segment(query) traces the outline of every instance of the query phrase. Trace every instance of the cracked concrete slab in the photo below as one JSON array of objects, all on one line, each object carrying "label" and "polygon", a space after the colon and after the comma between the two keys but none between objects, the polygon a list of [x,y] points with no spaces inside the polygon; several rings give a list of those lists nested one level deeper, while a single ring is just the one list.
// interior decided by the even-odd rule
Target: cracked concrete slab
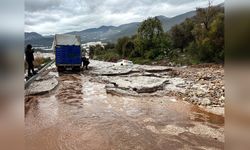
[{"label": "cracked concrete slab", "polygon": [[58,84],[58,83],[57,79],[53,77],[54,78],[49,78],[45,80],[39,80],[32,83],[25,92],[27,92],[24,94],[29,95],[37,95],[47,93],[54,89],[55,89]]},{"label": "cracked concrete slab", "polygon": [[104,62],[93,60],[91,60],[91,65],[89,66],[93,68],[94,69],[90,71],[92,74],[99,75],[115,76],[116,75],[125,75],[136,72],[147,72],[154,73],[158,72],[171,71],[172,69],[171,67],[163,66],[157,66],[141,65],[137,65],[125,66],[117,65],[116,63],[108,62]]},{"label": "cracked concrete slab", "polygon": [[[116,89],[125,90],[131,92],[131,94],[140,93],[150,93],[155,92],[159,90],[163,90],[165,85],[169,83],[168,80],[169,79],[153,77],[145,76],[134,76],[132,77],[107,77],[105,80],[109,83],[110,83],[106,88],[107,90],[111,89],[115,90]],[[113,87],[112,85],[113,83]]]}]

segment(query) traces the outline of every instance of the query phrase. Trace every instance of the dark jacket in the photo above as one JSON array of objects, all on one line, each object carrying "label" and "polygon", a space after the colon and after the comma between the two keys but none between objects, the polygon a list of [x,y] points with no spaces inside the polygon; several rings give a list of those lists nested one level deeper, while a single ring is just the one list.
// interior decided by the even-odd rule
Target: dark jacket
[{"label": "dark jacket", "polygon": [[87,59],[84,55],[82,58],[83,65],[87,65],[86,66],[90,63],[89,60],[90,59]]},{"label": "dark jacket", "polygon": [[26,49],[25,51],[26,61],[29,62],[30,62],[34,61],[34,54],[33,56],[34,51],[31,49]]}]

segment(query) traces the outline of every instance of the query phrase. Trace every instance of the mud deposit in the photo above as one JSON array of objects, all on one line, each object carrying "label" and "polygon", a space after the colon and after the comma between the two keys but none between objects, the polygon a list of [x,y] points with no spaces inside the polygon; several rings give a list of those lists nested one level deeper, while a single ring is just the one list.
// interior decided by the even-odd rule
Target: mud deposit
[{"label": "mud deposit", "polygon": [[146,96],[139,97],[127,96],[119,96],[107,94],[105,88],[105,84],[91,81],[91,76],[81,74],[64,74],[57,78],[59,83],[58,87],[51,93],[34,97],[30,100],[37,101],[34,103],[30,103],[29,108],[26,113],[25,121],[26,125],[25,135],[26,139],[26,145],[28,150],[144,150],[189,149],[223,149],[224,141],[224,117],[207,112],[197,106],[188,103],[184,101],[179,101],[172,97],[164,96],[160,97]]}]

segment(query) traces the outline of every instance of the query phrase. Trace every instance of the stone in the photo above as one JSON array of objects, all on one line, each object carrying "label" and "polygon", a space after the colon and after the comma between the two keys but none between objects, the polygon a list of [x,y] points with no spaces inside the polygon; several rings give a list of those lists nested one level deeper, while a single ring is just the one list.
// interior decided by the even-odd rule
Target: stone
[{"label": "stone", "polygon": [[201,105],[206,106],[211,104],[211,103],[210,99],[206,98],[204,98],[203,100],[202,98]]},{"label": "stone", "polygon": [[185,128],[180,127],[173,125],[167,125],[162,129],[160,130],[162,134],[168,134],[178,136],[178,135],[187,131]]},{"label": "stone", "polygon": [[115,87],[124,90],[131,91],[131,90],[137,93],[150,93],[155,92],[158,90],[163,90],[166,83],[167,85],[168,83],[168,79],[154,77],[142,76],[137,76],[133,77],[117,77],[107,78],[107,81],[110,83],[112,83],[118,86]]},{"label": "stone", "polygon": [[50,78],[46,80],[43,80],[35,81],[26,89],[25,94],[28,95],[35,95],[44,94],[49,92],[54,89],[55,89],[55,88],[58,84],[58,82],[56,78]]},{"label": "stone", "polygon": [[222,95],[219,99],[220,101],[224,101],[225,99],[224,95],[223,97]]}]

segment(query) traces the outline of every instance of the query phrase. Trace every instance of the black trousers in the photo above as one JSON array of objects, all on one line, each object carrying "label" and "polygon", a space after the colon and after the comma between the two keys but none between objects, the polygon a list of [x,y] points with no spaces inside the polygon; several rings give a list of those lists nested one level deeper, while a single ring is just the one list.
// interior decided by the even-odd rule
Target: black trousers
[{"label": "black trousers", "polygon": [[28,65],[28,73],[30,76],[32,70],[33,75],[35,73],[34,68],[33,62],[31,61],[27,61]]},{"label": "black trousers", "polygon": [[88,60],[84,60],[82,61],[83,63],[83,68],[85,66],[87,70],[88,68],[89,61]]}]

